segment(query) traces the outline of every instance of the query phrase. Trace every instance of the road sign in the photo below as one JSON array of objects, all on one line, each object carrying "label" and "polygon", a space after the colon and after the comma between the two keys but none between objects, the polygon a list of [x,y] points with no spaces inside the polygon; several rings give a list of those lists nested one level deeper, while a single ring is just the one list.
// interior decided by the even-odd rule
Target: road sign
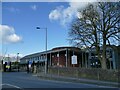
[{"label": "road sign", "polygon": [[29,65],[33,64],[32,63],[32,61],[29,61]]},{"label": "road sign", "polygon": [[77,57],[78,56],[74,55],[72,57],[72,64],[77,64]]}]

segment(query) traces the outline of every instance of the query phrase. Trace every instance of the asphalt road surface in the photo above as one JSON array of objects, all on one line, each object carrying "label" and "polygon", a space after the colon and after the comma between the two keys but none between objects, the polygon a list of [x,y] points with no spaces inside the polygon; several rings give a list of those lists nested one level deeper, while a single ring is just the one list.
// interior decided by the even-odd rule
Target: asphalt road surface
[{"label": "asphalt road surface", "polygon": [[39,88],[37,89],[44,88],[109,88],[104,86],[100,86],[89,84],[75,83],[69,82],[58,81],[50,80],[43,80],[37,77],[32,75],[33,74],[28,74],[25,72],[6,72],[2,73],[2,83],[1,85],[3,89],[8,88],[22,89],[29,88]]}]

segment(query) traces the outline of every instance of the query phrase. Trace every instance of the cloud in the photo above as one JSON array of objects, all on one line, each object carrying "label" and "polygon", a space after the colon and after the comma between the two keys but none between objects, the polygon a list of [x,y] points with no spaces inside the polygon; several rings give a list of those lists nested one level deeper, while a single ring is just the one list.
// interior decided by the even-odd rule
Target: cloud
[{"label": "cloud", "polygon": [[80,17],[80,13],[78,13],[78,10],[81,10],[87,6],[88,4],[93,2],[97,0],[91,0],[91,2],[88,0],[84,0],[87,2],[79,2],[79,0],[75,0],[77,1],[75,3],[74,0],[69,0],[70,2],[69,1],[69,6],[66,8],[63,6],[56,7],[56,9],[52,10],[49,15],[50,22],[51,21],[59,20],[61,25],[67,26],[65,25],[68,24],[74,19],[72,18],[79,17]]},{"label": "cloud", "polygon": [[6,25],[0,25],[0,42],[4,44],[12,43],[16,43],[21,41],[22,39],[23,38],[15,34],[15,32],[14,28]]},{"label": "cloud", "polygon": [[35,11],[36,9],[37,11],[37,5],[33,5],[32,4],[31,9]]},{"label": "cloud", "polygon": [[59,20],[61,17],[62,13],[61,12],[63,11],[64,7],[62,6],[57,7],[54,11],[53,9],[49,15],[49,19],[52,20]]}]

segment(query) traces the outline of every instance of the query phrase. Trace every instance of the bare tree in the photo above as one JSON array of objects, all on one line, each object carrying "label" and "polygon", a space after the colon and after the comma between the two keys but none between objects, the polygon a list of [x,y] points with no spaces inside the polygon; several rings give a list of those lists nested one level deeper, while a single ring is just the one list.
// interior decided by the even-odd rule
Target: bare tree
[{"label": "bare tree", "polygon": [[[107,68],[106,63],[106,47],[108,43],[110,45],[112,43],[110,39],[117,40],[115,41],[120,41],[120,37],[119,37],[118,33],[120,33],[120,12],[119,14],[120,4],[117,2],[99,2],[101,3],[96,3],[96,5],[91,5],[93,4],[87,5],[89,6],[84,9],[85,10],[79,11],[81,15],[81,18],[77,18],[72,24],[69,33],[70,38],[71,36],[71,41],[76,43],[77,45],[89,47],[95,47],[96,49],[96,54],[97,54],[99,59],[101,62],[102,68],[105,69]],[[100,49],[101,45],[103,49],[102,54],[102,58],[100,55]]]},{"label": "bare tree", "polygon": [[100,21],[101,25],[100,30],[102,34],[103,46],[103,51],[102,56],[103,56],[102,60],[102,64],[104,69],[106,68],[106,47],[107,41],[110,46],[111,42],[110,39],[112,39],[120,41],[120,37],[119,37],[118,33],[120,33],[120,3],[116,2],[112,3],[114,2],[110,3],[112,2],[105,2],[103,3],[99,3],[99,7],[101,12],[100,16],[101,14],[101,19],[100,17],[101,21],[100,19],[101,23]]}]

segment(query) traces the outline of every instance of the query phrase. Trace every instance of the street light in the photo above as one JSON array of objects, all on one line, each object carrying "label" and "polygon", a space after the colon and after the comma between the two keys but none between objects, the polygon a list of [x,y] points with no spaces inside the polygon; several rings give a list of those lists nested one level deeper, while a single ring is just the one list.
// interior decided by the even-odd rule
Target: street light
[{"label": "street light", "polygon": [[17,63],[18,61],[18,57],[19,53],[17,53]]},{"label": "street light", "polygon": [[36,29],[45,29],[46,31],[46,37],[45,35],[46,40],[45,44],[46,54],[45,67],[45,75],[47,72],[47,27],[45,28],[36,27]]},{"label": "street light", "polygon": [[19,71],[19,64],[18,57],[19,53],[17,53],[17,61],[18,67],[17,65],[18,69],[18,73]]}]

